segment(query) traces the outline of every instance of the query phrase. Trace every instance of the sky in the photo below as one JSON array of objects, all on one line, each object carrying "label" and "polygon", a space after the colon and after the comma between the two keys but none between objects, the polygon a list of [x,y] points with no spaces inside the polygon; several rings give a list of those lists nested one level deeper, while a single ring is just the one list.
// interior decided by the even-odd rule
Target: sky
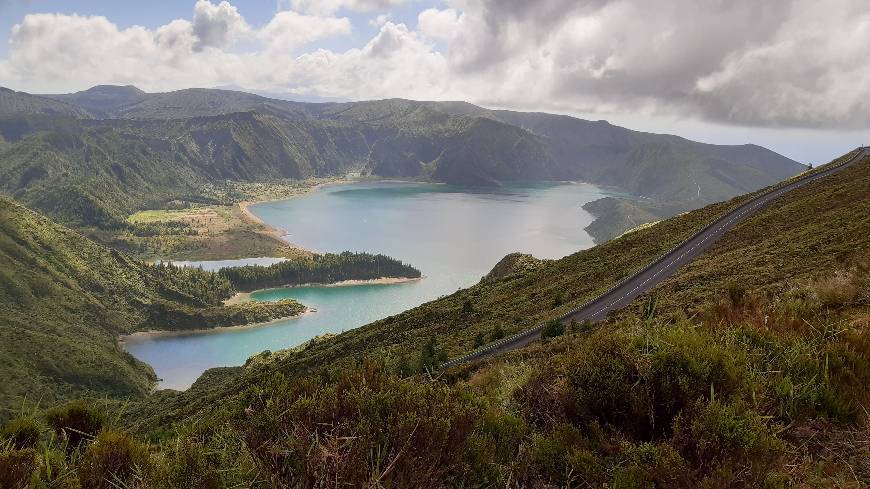
[{"label": "sky", "polygon": [[805,163],[823,163],[861,144],[870,144],[870,0],[523,0],[149,0],[0,0],[0,65],[0,86],[33,93],[67,93],[100,84],[133,84],[146,91],[165,91],[193,87],[231,87],[300,100],[360,100],[398,97],[425,100],[464,100],[488,107],[567,114],[650,132],[673,133],[700,141],[725,144],[756,143]]}]

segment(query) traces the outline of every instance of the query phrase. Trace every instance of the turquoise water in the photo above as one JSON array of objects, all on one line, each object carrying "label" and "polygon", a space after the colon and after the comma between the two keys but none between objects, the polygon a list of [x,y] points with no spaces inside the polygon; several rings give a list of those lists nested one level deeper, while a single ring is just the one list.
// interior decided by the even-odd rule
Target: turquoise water
[{"label": "turquoise water", "polygon": [[404,310],[475,283],[505,255],[518,250],[543,258],[558,258],[593,245],[591,237],[582,229],[593,220],[581,205],[609,194],[605,191],[589,184],[542,184],[481,189],[417,183],[377,182],[326,186],[299,198],[255,205],[250,210],[271,225],[288,231],[286,239],[309,249],[322,252],[361,251],[384,253],[414,265],[423,272],[423,280],[402,284],[270,289],[252,294],[254,300],[296,299],[318,312],[256,328],[143,338],[128,338],[126,350],[151,365],[162,380],[160,388],[186,389],[207,368],[243,364],[248,357],[262,351],[292,347],[322,333],[345,331]]}]

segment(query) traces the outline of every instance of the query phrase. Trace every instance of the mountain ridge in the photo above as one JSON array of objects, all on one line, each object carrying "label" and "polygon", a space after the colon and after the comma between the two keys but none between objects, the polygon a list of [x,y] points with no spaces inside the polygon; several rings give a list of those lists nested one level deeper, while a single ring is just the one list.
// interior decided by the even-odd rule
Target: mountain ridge
[{"label": "mountain ridge", "polygon": [[[757,145],[728,146],[699,143],[676,136],[633,131],[601,121],[587,121],[569,116],[487,109],[463,102],[432,102],[395,99],[355,102],[304,103],[273,99],[243,92],[199,88],[149,94],[133,87],[99,86],[75,94],[40,96],[11,92],[9,110],[0,110],[0,134],[8,144],[0,145],[0,174],[6,182],[2,190],[73,225],[119,225],[123,215],[168,201],[195,197],[197,187],[222,180],[259,181],[281,178],[300,179],[357,173],[376,177],[415,179],[463,185],[498,185],[505,182],[548,180],[577,180],[614,187],[641,199],[611,209],[657,204],[656,211],[636,213],[642,216],[692,209],[779,181],[801,171],[804,166]],[[66,189],[95,217],[78,222],[58,211],[45,194],[47,186]],[[68,109],[62,120],[45,114],[54,103]],[[94,187],[95,177],[114,190],[107,193]],[[79,166],[91,167],[91,174],[76,174]],[[123,202],[108,202],[113,195],[125,195]],[[161,168],[168,174],[164,179],[157,174]],[[595,234],[599,241],[610,236]],[[147,194],[161,198],[142,198]]]}]

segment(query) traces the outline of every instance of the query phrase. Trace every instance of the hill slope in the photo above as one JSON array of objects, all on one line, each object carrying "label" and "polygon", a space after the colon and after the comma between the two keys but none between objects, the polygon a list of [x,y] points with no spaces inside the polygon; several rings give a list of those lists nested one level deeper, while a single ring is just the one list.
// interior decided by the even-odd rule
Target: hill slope
[{"label": "hill slope", "polygon": [[[732,487],[861,486],[870,482],[867,406],[870,402],[870,176],[870,158],[791,192],[727,232],[713,247],[642,299],[597,325],[571,324],[566,330],[550,328],[546,339],[500,358],[431,374],[426,371],[443,358],[539,321],[556,317],[650,261],[748,196],[687,213],[559,260],[541,261],[510,255],[478,285],[341,335],[317,339],[293,350],[261,353],[241,367],[208,371],[188,392],[161,391],[122,408],[127,426],[152,435],[146,443],[110,425],[67,458],[53,436],[41,435],[33,415],[4,426],[0,466],[17,468],[1,474],[15,484],[56,481],[55,475],[89,484],[106,479],[158,487],[223,486],[293,487],[327,480],[355,487],[375,481],[385,486],[435,488],[454,486]],[[124,286],[155,302],[168,294],[185,303],[215,290],[199,286],[197,295],[157,288],[182,281],[171,270],[161,283],[153,270],[89,242],[2,198],[0,271],[11,270],[0,296],[16,327],[0,330],[5,394],[20,378],[18,371],[70,380],[95,353],[78,354],[61,341],[82,334],[97,351],[108,351],[107,336],[93,335],[89,328],[123,328],[115,319],[137,315]],[[50,412],[46,418],[64,438],[64,431],[86,407],[75,405]],[[102,394],[113,379],[105,377],[76,377],[95,381],[70,393]],[[136,393],[127,378],[112,395]],[[72,326],[74,336],[55,334]],[[13,361],[35,357],[35,365]],[[103,322],[74,323],[78,317]],[[48,300],[35,308],[35,297]],[[109,282],[113,294],[99,287]]]},{"label": "hill slope", "polygon": [[[479,336],[487,342],[558,316],[596,296],[669,249],[748,197],[744,196],[669,219],[598,246],[558,260],[537,262],[534,267],[522,267],[515,273],[498,272],[498,280],[486,280],[470,288],[397,315],[357,329],[291,354],[276,354],[244,371],[245,376],[271,375],[277,370],[289,375],[297,375],[330,365],[348,365],[361,358],[380,358],[395,366],[417,364],[419,351],[433,338],[439,351],[450,358],[474,350]],[[744,289],[779,294],[800,283],[868,256],[870,241],[868,214],[870,183],[870,160],[790,193],[727,233],[723,239],[701,257],[656,288],[659,310],[691,317],[704,311],[735,280]]]},{"label": "hill slope", "polygon": [[99,85],[86,90],[69,94],[55,95],[45,95],[44,97],[79,106],[98,117],[109,117],[115,114],[120,108],[134,104],[148,97],[146,93],[131,85],[125,86]]},{"label": "hill slope", "polygon": [[[870,220],[870,159],[789,193],[734,228],[703,255],[634,304],[597,326],[579,325],[504,357],[431,375],[422,372],[448,354],[469,351],[475,344],[559,315],[616,282],[747,197],[690,212],[559,260],[542,262],[511,256],[480,284],[390,318],[292,350],[258,355],[241,368],[209,370],[188,393],[161,392],[132,407],[127,422],[141,430],[161,429],[178,421],[188,425],[176,443],[199,443],[228,456],[213,467],[226,477],[248,477],[284,486],[327,479],[355,485],[375,477],[388,485],[436,488],[448,485],[558,485],[696,487],[830,486],[870,482],[866,405],[870,402],[870,329]],[[163,456],[182,464],[182,455],[166,447]],[[206,461],[195,470],[212,474]]]},{"label": "hill slope", "polygon": [[55,100],[49,98],[32,95],[27,93],[14,91],[6,88],[0,87],[0,115],[27,115],[40,114],[75,117],[82,118],[89,118],[90,115],[87,110],[77,105]]},{"label": "hill slope", "polygon": [[[100,86],[70,95],[26,96],[40,103],[20,104],[22,109],[0,110],[0,134],[9,144],[0,145],[0,171],[4,191],[73,225],[119,226],[120,219],[134,210],[162,205],[171,200],[201,200],[210,196],[198,194],[196,188],[228,179],[242,181],[333,176],[351,172],[379,177],[419,179],[464,185],[496,185],[506,181],[579,180],[615,187],[644,199],[609,208],[644,207],[630,217],[665,216],[758,189],[801,171],[802,165],[758,146],[721,146],[697,143],[673,136],[637,132],[609,124],[547,114],[492,111],[464,103],[411,101],[396,99],[363,102],[312,104],[271,99],[243,92],[203,89],[147,94],[133,87]],[[77,118],[100,117],[98,122],[45,119],[42,106],[49,104],[76,109],[64,113]],[[76,202],[77,222],[46,189],[60,188],[65,200]],[[603,230],[590,229],[600,241],[625,228],[621,226]],[[626,216],[616,215],[609,221],[624,222]]]},{"label": "hill slope", "polygon": [[3,312],[0,322],[0,375],[4,380],[0,385],[0,419],[8,417],[24,401],[50,403],[80,395],[144,396],[155,380],[152,370],[123,351],[116,343],[119,335],[152,328],[179,329],[237,324],[295,314],[302,309],[298,304],[245,309],[220,307],[221,302],[233,293],[232,286],[223,277],[197,270],[148,266],[116,251],[105,248],[0,195],[0,308]]}]

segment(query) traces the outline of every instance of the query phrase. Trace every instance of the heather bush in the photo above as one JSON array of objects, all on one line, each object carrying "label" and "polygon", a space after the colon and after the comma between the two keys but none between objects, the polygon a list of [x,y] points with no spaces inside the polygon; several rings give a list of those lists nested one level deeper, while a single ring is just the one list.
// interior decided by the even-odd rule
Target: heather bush
[{"label": "heather bush", "polygon": [[600,456],[595,452],[596,444],[589,440],[578,427],[567,424],[560,424],[553,427],[550,432],[533,436],[529,449],[529,463],[524,482],[530,485],[555,484],[561,487],[579,487],[583,485],[601,484],[607,480],[606,466]]},{"label": "heather bush", "polygon": [[389,487],[440,487],[466,478],[469,467],[469,438],[483,409],[471,396],[439,384],[400,379],[386,374],[378,366],[366,365],[358,369],[339,372],[333,379],[312,377],[289,380],[279,376],[245,394],[234,412],[235,426],[241,433],[255,460],[275,485],[288,487],[310,486],[320,481],[332,481],[336,484],[357,486],[373,484]]},{"label": "heather bush", "polygon": [[743,485],[753,487],[762,481],[770,470],[777,466],[778,459],[783,455],[784,445],[781,440],[777,439],[765,420],[757,413],[740,403],[723,403],[718,401],[706,402],[700,400],[693,409],[680,415],[675,424],[674,433],[674,444],[685,458],[691,461],[696,469],[700,478],[723,473],[735,474],[735,478],[731,481],[734,486]]},{"label": "heather bush", "polygon": [[24,417],[12,420],[5,424],[0,432],[0,443],[4,440],[8,440],[13,448],[18,449],[34,448],[38,444],[41,434],[44,430],[43,425],[37,420],[31,417]]},{"label": "heather bush", "polygon": [[228,487],[255,487],[258,481],[263,480],[241,437],[234,431],[230,429],[220,420],[211,419],[201,421],[193,425],[186,426],[172,439],[161,447],[158,471],[159,475],[155,477],[158,487],[173,488],[208,489]]},{"label": "heather bush", "polygon": [[20,450],[14,449],[9,446],[5,447],[0,446],[0,488],[7,489],[29,489],[31,486],[32,475],[36,470],[38,465],[37,458],[37,452],[31,448]]},{"label": "heather bush", "polygon": [[642,354],[638,367],[650,424],[649,428],[653,437],[668,436],[674,417],[684,409],[694,404],[697,399],[710,397],[714,393],[721,397],[730,396],[739,390],[742,383],[742,372],[738,364],[744,364],[742,352],[719,345],[714,338],[689,326],[666,327],[633,340],[634,349]]},{"label": "heather bush", "polygon": [[625,445],[624,461],[619,465],[614,474],[611,486],[616,489],[643,488],[651,487],[662,488],[692,488],[693,484],[690,475],[690,468],[688,463],[671,445],[664,443],[643,443],[639,445]]},{"label": "heather bush", "polygon": [[713,338],[687,326],[674,326],[654,329],[640,336],[612,332],[591,334],[578,348],[555,360],[555,365],[530,379],[514,396],[529,419],[538,424],[563,420],[583,424],[594,421],[611,426],[646,441],[669,436],[673,419],[680,411],[700,398],[708,398],[713,391],[725,396],[739,391],[743,381],[741,370],[737,362],[741,354],[718,345]]},{"label": "heather bush", "polygon": [[59,435],[66,439],[71,449],[77,447],[86,441],[93,440],[106,422],[106,417],[104,413],[83,401],[74,401],[65,405],[54,408],[46,412],[45,417],[49,425]]},{"label": "heather bush", "polygon": [[563,335],[565,332],[565,326],[561,320],[557,319],[554,319],[547,322],[543,327],[541,333],[541,337],[544,339],[556,337]]},{"label": "heather bush", "polygon": [[100,432],[84,452],[78,467],[78,477],[83,489],[113,489],[119,487],[129,488],[140,487],[148,487],[148,477],[151,466],[148,452],[145,446],[136,440],[128,433],[106,429]]}]

